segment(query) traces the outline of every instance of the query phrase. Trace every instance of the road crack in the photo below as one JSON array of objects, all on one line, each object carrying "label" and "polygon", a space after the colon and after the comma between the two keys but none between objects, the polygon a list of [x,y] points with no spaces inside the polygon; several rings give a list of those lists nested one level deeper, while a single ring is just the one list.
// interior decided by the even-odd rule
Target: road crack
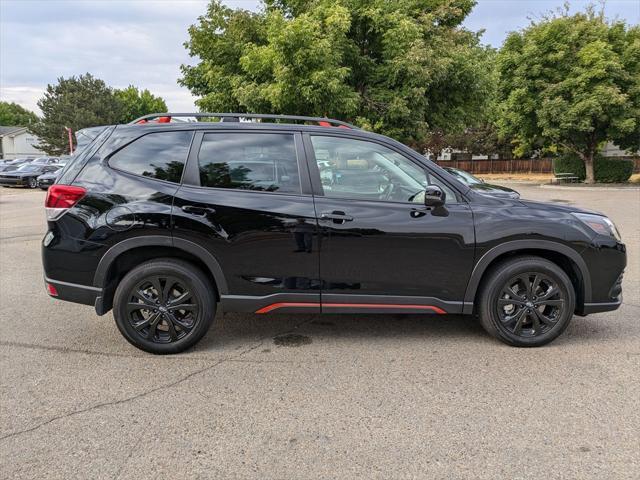
[{"label": "road crack", "polygon": [[[264,342],[272,336],[262,338],[253,345],[243,350],[237,354],[220,360],[212,364],[192,372],[174,381],[139,393],[123,399],[99,403],[86,408],[72,411],[65,414],[55,416],[34,426],[10,433],[0,437],[0,441],[11,439],[17,436],[35,431],[54,422],[103,408],[125,404],[150,395],[157,392],[175,387],[194,377],[214,369],[223,363],[232,362],[239,359],[245,355],[263,346]],[[307,320],[296,325],[288,331],[275,334],[282,335],[292,332],[313,320]],[[11,342],[2,342],[3,345]]]}]

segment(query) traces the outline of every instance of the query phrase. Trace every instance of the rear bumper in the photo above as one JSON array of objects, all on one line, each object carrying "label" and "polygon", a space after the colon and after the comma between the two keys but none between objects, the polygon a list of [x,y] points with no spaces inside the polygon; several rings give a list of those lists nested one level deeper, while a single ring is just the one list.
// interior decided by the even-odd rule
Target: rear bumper
[{"label": "rear bumper", "polygon": [[48,294],[52,297],[61,300],[88,305],[95,306],[98,299],[103,297],[103,289],[97,287],[82,285],[66,282],[56,280],[45,277],[44,279],[45,283],[53,286],[57,292],[57,295]]}]

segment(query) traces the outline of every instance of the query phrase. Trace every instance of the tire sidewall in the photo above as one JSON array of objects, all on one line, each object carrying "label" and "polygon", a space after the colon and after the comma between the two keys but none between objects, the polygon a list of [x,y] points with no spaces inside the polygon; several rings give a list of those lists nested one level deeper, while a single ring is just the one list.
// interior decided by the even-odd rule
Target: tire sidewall
[{"label": "tire sidewall", "polygon": [[[525,347],[533,347],[545,345],[555,339],[566,329],[572,318],[575,307],[575,293],[570,279],[562,269],[553,263],[543,259],[536,259],[535,263],[525,260],[508,263],[495,271],[489,285],[485,288],[481,305],[481,313],[486,328],[490,329],[492,334],[510,345]],[[545,274],[551,278],[562,292],[563,296],[566,300],[566,305],[559,320],[550,330],[541,335],[532,337],[526,337],[515,335],[504,328],[496,310],[495,305],[505,283],[517,275],[528,272]]]},{"label": "tire sidewall", "polygon": [[[114,317],[118,328],[127,341],[138,348],[153,354],[170,354],[182,352],[197,343],[207,332],[215,316],[216,306],[216,300],[212,285],[204,274],[196,267],[186,262],[174,260],[154,260],[137,267],[127,274],[118,285],[114,297]],[[190,288],[197,300],[199,320],[195,327],[182,339],[169,343],[157,343],[146,339],[139,335],[130,323],[126,310],[132,289],[145,279],[154,275],[171,275],[181,280]]]}]

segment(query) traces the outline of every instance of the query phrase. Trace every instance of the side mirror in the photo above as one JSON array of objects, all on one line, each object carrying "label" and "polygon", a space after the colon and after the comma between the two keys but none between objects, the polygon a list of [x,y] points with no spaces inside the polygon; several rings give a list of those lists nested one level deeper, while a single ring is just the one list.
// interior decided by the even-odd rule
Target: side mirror
[{"label": "side mirror", "polygon": [[445,204],[446,196],[445,192],[437,185],[429,185],[425,188],[424,195],[424,202],[425,206],[434,208],[443,206]]}]

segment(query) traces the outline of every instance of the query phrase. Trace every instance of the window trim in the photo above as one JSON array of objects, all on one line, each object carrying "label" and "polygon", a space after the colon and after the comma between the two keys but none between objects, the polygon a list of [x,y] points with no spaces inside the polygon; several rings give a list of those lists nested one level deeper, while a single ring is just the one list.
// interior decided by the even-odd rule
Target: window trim
[{"label": "window trim", "polygon": [[357,198],[346,196],[326,196],[321,181],[320,174],[311,137],[316,136],[335,138],[344,138],[353,140],[373,143],[384,147],[400,155],[420,169],[424,172],[426,177],[432,175],[453,191],[456,195],[456,201],[447,205],[453,205],[468,204],[465,196],[456,188],[443,179],[425,164],[393,145],[386,142],[380,141],[376,138],[365,138],[360,136],[344,134],[338,135],[329,133],[319,132],[308,133],[304,132],[303,138],[312,181],[314,196],[323,197],[332,199],[360,201],[412,206],[423,205],[412,202],[406,202],[387,200]]},{"label": "window trim", "polygon": [[294,141],[294,146],[298,171],[300,190],[297,192],[284,192],[246,189],[217,187],[210,187],[201,185],[199,169],[199,155],[205,134],[219,134],[223,135],[234,134],[248,134],[247,130],[238,128],[230,129],[223,129],[200,130],[196,132],[192,146],[183,175],[183,185],[207,190],[228,192],[228,191],[291,196],[302,197],[308,197],[312,195],[310,176],[303,146],[302,136],[299,131],[291,130],[269,129],[252,130],[250,133],[255,134],[276,134],[292,136]]},{"label": "window trim", "polygon": [[[137,178],[141,178],[164,183],[170,185],[182,185],[188,162],[194,143],[194,139],[196,134],[196,130],[185,128],[187,129],[163,130],[158,130],[150,132],[147,132],[134,138],[122,145],[117,149],[106,156],[103,161],[109,168],[120,173],[131,175]],[[191,137],[186,157],[185,156],[183,171],[179,182],[176,182],[138,174],[130,171],[115,167],[111,163],[112,157],[121,151],[142,138],[149,135],[178,132],[185,132],[191,132]]]}]

